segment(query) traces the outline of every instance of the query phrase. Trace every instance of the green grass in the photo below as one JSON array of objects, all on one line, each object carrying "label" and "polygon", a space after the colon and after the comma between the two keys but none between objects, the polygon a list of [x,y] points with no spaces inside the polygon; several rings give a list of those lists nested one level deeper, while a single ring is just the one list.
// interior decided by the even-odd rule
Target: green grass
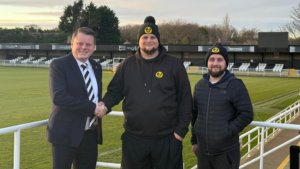
[{"label": "green grass", "polygon": [[[51,107],[48,85],[48,68],[0,67],[0,128],[31,122],[47,119],[50,115]],[[251,99],[253,103],[255,112],[255,120],[265,120],[277,113],[287,106],[299,99],[300,78],[244,77],[240,77],[246,85],[250,94]],[[52,168],[51,161],[51,146],[46,139],[46,128],[44,126],[25,130],[21,132],[21,169],[48,169]],[[99,147],[99,161],[120,163],[121,156],[120,151],[121,144],[120,137],[123,131],[122,125],[123,121],[123,117],[106,116],[103,121],[104,133],[104,144]],[[12,168],[13,162],[13,134],[0,135],[0,169],[8,169]],[[183,153],[185,165],[187,169],[196,164],[196,159],[194,155],[191,151],[190,138],[190,131],[184,140],[184,148]],[[108,71],[103,71],[103,85],[104,83],[103,94],[106,90],[106,87],[114,74]],[[193,89],[195,84],[202,76],[200,75],[189,75],[192,88]],[[121,107],[117,106],[113,109],[121,112]]]}]

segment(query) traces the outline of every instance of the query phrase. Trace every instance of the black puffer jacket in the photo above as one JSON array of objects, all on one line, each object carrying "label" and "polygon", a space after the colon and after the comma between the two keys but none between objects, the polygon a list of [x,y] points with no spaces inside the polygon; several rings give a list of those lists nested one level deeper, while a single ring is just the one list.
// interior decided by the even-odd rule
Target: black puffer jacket
[{"label": "black puffer jacket", "polygon": [[250,98],[247,90],[243,82],[228,71],[227,71],[223,78],[217,83],[212,85],[209,81],[209,77],[206,73],[202,78],[195,86],[193,103],[194,103],[192,122],[192,144],[198,144],[199,152],[207,154],[219,154],[239,147],[239,132],[243,130],[253,119],[253,110]]},{"label": "black puffer jacket", "polygon": [[124,127],[126,131],[139,136],[152,138],[165,136],[175,132],[182,137],[187,133],[192,114],[192,97],[189,80],[185,69],[181,60],[178,59],[167,54],[165,49],[161,46],[160,53],[156,58],[148,60],[143,59],[138,53],[125,59],[119,66],[117,72],[108,86],[107,92],[103,98],[106,106],[110,108],[119,103],[124,97],[123,106],[123,110],[125,118],[124,123]]}]

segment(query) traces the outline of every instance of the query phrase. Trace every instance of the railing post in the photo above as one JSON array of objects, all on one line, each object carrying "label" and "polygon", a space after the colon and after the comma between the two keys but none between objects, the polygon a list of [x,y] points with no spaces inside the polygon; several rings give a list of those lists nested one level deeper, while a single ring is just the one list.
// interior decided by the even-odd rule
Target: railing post
[{"label": "railing post", "polygon": [[18,129],[18,130],[14,132],[14,163],[13,165],[14,169],[20,169],[20,138],[21,132],[20,134],[20,129]]},{"label": "railing post", "polygon": [[261,140],[260,155],[260,169],[263,169],[264,157],[263,158],[264,150],[264,146],[265,140],[264,142],[265,138],[264,140],[265,127],[262,127],[261,136]]},{"label": "railing post", "polygon": [[261,139],[260,136],[261,138],[261,133],[259,132],[261,132],[258,128],[257,132],[258,130],[257,139],[258,144],[257,149],[259,149],[261,145],[260,146],[261,142],[260,144]]},{"label": "railing post", "polygon": [[[251,137],[251,134],[249,134],[247,140],[248,138],[247,145],[248,143],[247,148],[248,146],[248,152],[252,151],[251,150],[251,143],[249,143],[251,139],[250,135]],[[248,155],[249,158],[251,156],[249,152]]]}]

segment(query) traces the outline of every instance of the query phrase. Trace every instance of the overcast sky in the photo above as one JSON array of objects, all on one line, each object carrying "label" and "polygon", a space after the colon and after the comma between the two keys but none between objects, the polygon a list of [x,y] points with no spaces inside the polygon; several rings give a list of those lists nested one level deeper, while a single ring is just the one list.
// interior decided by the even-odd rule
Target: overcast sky
[{"label": "overcast sky", "polygon": [[[94,4],[97,6],[105,5],[114,11],[120,22],[120,26],[131,24],[141,24],[146,16],[151,15],[156,18],[157,23],[180,20],[207,26],[215,24],[222,24],[224,17],[228,14],[230,21],[230,25],[239,30],[246,28],[248,29],[255,28],[261,31],[277,31],[286,24],[292,21],[291,17],[290,17],[292,9],[297,7],[300,2],[297,0],[214,0],[153,0],[149,1],[139,0],[93,0]],[[66,0],[0,0],[0,27],[5,27],[9,28],[16,27],[22,27],[31,24],[35,24],[43,28],[50,29],[54,28],[58,26],[59,18],[63,13],[64,8],[68,5],[72,5],[74,1]],[[84,4],[89,4],[92,0],[85,0]]]}]

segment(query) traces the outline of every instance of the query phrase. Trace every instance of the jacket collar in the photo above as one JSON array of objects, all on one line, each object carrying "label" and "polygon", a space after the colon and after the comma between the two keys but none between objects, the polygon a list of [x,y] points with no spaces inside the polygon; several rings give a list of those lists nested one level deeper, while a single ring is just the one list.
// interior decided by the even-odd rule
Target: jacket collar
[{"label": "jacket collar", "polygon": [[230,72],[227,69],[225,72],[225,75],[221,78],[219,82],[212,84],[209,80],[210,77],[209,74],[204,74],[203,77],[204,81],[210,86],[208,87],[211,87],[226,88],[230,80],[235,78],[234,74]]}]

